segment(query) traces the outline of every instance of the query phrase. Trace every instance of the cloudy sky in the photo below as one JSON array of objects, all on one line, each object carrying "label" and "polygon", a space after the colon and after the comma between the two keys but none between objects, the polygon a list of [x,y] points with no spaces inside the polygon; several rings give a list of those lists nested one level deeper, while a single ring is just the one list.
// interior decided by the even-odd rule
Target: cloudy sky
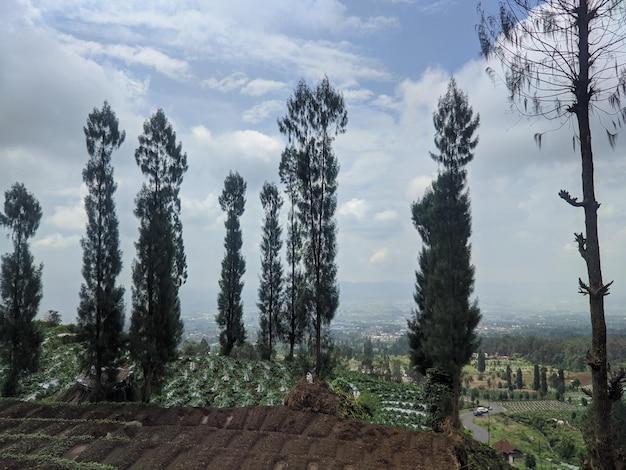
[{"label": "cloudy sky", "polygon": [[[81,279],[81,252],[79,241],[85,230],[83,170],[87,156],[82,128],[90,111],[108,100],[126,133],[126,141],[112,157],[118,186],[116,199],[125,264],[121,281],[130,293],[130,272],[138,224],[131,211],[143,178],[133,157],[143,122],[158,108],[163,108],[188,156],[189,169],[181,189],[185,245],[190,277],[181,291],[184,313],[215,312],[217,284],[223,251],[224,221],[217,199],[229,170],[238,171],[248,183],[246,211],[242,218],[247,298],[254,297],[257,286],[262,213],[258,195],[264,180],[278,182],[278,164],[285,141],[276,124],[300,77],[313,85],[325,74],[346,99],[349,121],[346,134],[339,137],[334,146],[341,165],[337,214],[339,279],[343,282],[413,282],[420,241],[410,219],[410,203],[421,197],[438,170],[427,152],[434,151],[432,113],[453,74],[481,119],[480,142],[468,171],[473,215],[473,261],[476,267],[476,293],[482,301],[510,295],[543,302],[548,308],[567,298],[583,304],[576,294],[577,278],[586,272],[573,240],[573,233],[583,229],[583,212],[566,205],[557,195],[561,188],[580,195],[580,161],[572,146],[573,124],[526,120],[510,109],[503,86],[488,79],[475,32],[477,2],[466,0],[242,0],[216,1],[170,0],[3,0],[0,11],[0,191],[20,180],[40,200],[44,217],[32,244],[36,260],[44,263],[44,296],[40,311],[59,310],[67,321],[74,321]],[[610,150],[603,129],[596,122],[594,144],[604,277],[615,280],[614,293],[626,292],[626,196],[622,185],[626,174],[626,135],[618,137],[616,149]],[[534,144],[533,133],[547,131],[541,150]],[[488,11],[497,9],[496,0],[482,1]],[[9,251],[10,241],[0,238],[0,252]]]}]

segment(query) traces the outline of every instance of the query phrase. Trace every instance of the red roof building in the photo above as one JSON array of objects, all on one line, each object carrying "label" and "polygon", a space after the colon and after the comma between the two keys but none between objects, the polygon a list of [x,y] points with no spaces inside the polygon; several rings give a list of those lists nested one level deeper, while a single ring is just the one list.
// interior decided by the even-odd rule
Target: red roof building
[{"label": "red roof building", "polygon": [[522,461],[523,457],[523,453],[517,449],[505,440],[501,440],[492,445],[493,447],[500,450],[504,453],[507,458],[508,462],[511,464]]}]

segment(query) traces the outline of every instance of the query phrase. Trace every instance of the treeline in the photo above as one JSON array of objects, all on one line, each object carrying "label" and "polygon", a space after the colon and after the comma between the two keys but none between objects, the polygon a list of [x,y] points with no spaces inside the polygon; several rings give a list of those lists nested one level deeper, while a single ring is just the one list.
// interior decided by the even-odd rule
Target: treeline
[{"label": "treeline", "polygon": [[[84,129],[88,158],[82,174],[88,193],[83,201],[88,220],[81,245],[83,251],[82,284],[78,293],[77,326],[86,350],[84,367],[93,367],[97,393],[105,387],[103,370],[118,366],[129,357],[139,371],[142,401],[147,401],[164,383],[166,364],[176,359],[183,332],[179,289],[187,281],[187,256],[184,249],[180,191],[188,167],[187,156],[162,108],[145,121],[134,156],[144,180],[135,199],[134,215],[138,219],[139,231],[132,267],[130,329],[123,332],[126,316],[123,298],[126,287],[117,283],[123,264],[115,199],[116,183],[111,155],[124,143],[126,135],[106,100],[102,109],[92,109]],[[258,301],[260,333],[255,344],[264,359],[272,359],[279,341],[288,345],[291,358],[296,346],[307,340],[314,352],[316,372],[322,373],[323,357],[328,355],[328,329],[339,304],[336,257],[337,226],[336,222],[338,161],[331,146],[336,136],[346,131],[347,113],[342,95],[334,90],[326,76],[312,89],[302,79],[287,104],[287,114],[278,121],[278,131],[288,139],[277,172],[283,184],[289,210],[286,241],[287,270],[282,267],[282,229],[279,223],[283,199],[276,184],[266,182],[259,196],[265,213],[261,246],[261,267]],[[13,252],[3,255],[0,261],[0,352],[2,396],[16,396],[20,377],[36,369],[42,338],[33,327],[42,295],[41,274],[43,266],[35,264],[28,243],[40,224],[42,211],[37,198],[18,182],[5,193],[4,212],[0,212],[0,225],[6,228],[13,243]],[[216,320],[220,329],[220,352],[226,355],[249,340],[243,324],[242,277],[247,267],[241,251],[243,234],[239,220],[245,209],[246,181],[235,171],[229,171],[218,203],[226,214],[224,246]]]},{"label": "treeline", "polygon": [[[532,336],[512,336],[506,335],[499,337],[482,337],[481,342],[481,349],[489,355],[512,356],[516,355],[536,364],[549,364],[556,368],[561,368],[574,372],[588,370],[588,366],[585,357],[591,346],[591,338],[587,336],[576,336],[561,338],[544,338]],[[615,365],[626,363],[626,336],[609,336],[607,340],[607,346],[609,362]]]}]

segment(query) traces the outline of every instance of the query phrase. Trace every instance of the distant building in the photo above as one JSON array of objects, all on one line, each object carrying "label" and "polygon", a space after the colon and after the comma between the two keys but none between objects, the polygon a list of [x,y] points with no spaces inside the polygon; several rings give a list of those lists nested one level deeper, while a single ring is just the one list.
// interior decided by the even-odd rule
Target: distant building
[{"label": "distant building", "polygon": [[493,447],[502,451],[505,455],[509,463],[512,464],[517,462],[521,462],[523,459],[523,453],[511,445],[511,444],[504,440],[501,440],[492,445]]}]

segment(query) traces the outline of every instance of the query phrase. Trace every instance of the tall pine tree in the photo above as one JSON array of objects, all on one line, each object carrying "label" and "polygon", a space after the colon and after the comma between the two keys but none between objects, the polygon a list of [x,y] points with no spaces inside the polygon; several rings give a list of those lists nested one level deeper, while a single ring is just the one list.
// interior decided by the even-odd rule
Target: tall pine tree
[{"label": "tall pine tree", "polygon": [[2,300],[0,307],[0,356],[6,368],[2,385],[2,396],[11,397],[17,395],[19,378],[26,372],[36,371],[42,337],[33,322],[38,310],[42,295],[42,285],[41,280],[43,265],[36,266],[27,241],[36,233],[42,216],[41,206],[35,196],[29,193],[23,184],[15,183],[5,194],[4,213],[0,213],[0,223],[9,229],[13,244],[13,252],[2,256],[0,272],[0,296]]},{"label": "tall pine tree", "polygon": [[306,283],[301,269],[302,251],[302,229],[298,215],[298,203],[299,197],[297,171],[297,153],[293,146],[289,146],[283,151],[279,168],[279,174],[289,201],[289,207],[287,227],[286,254],[286,259],[289,271],[285,281],[285,328],[281,337],[289,344],[288,358],[293,358],[295,346],[303,340],[308,322]]},{"label": "tall pine tree", "polygon": [[265,214],[263,229],[263,235],[261,243],[261,272],[258,293],[258,301],[257,306],[260,312],[260,326],[258,343],[263,359],[271,359],[274,351],[275,343],[283,329],[283,269],[280,254],[282,246],[282,230],[280,225],[279,216],[283,201],[275,184],[265,182],[260,194],[260,198]]},{"label": "tall pine tree", "polygon": [[444,96],[440,99],[433,120],[435,128],[435,144],[440,153],[429,155],[444,168],[423,198],[412,205],[412,220],[423,242],[419,258],[419,270],[416,274],[415,309],[413,318],[408,322],[412,362],[424,376],[429,369],[438,367],[440,376],[449,375],[445,382],[451,387],[452,403],[449,411],[453,426],[459,427],[459,406],[462,367],[468,362],[478,346],[478,339],[475,331],[480,319],[480,313],[476,301],[470,301],[474,284],[474,269],[470,262],[471,248],[469,241],[471,230],[470,201],[466,187],[466,172],[464,168],[473,158],[472,152],[479,140],[473,136],[479,124],[479,116],[474,117],[466,96],[456,87],[456,81],[452,79]]},{"label": "tall pine tree", "polygon": [[339,304],[339,291],[337,283],[336,246],[336,227],[335,212],[337,204],[337,180],[339,165],[331,145],[337,135],[345,132],[347,124],[347,113],[342,95],[332,87],[327,77],[323,78],[313,90],[304,81],[300,81],[293,96],[287,100],[287,115],[278,121],[279,129],[287,138],[296,158],[295,169],[299,193],[298,210],[303,236],[303,265],[309,292],[308,299],[311,303],[311,323],[314,333],[317,372],[321,374],[322,358],[322,339],[323,327],[328,326],[334,317]]},{"label": "tall pine tree", "polygon": [[241,250],[243,242],[239,220],[245,209],[245,194],[247,185],[239,173],[230,172],[225,179],[223,191],[219,198],[220,206],[227,216],[225,223],[226,233],[224,242],[225,254],[222,262],[221,277],[219,281],[220,291],[218,295],[218,312],[216,319],[221,331],[219,337],[222,354],[229,356],[234,346],[243,344],[246,338],[246,333],[243,321],[243,302],[241,296],[244,283],[242,279],[246,266]]},{"label": "tall pine tree", "polygon": [[139,362],[143,375],[141,397],[144,402],[149,402],[153,391],[160,388],[164,376],[166,364],[176,358],[177,347],[183,333],[183,323],[180,316],[179,288],[186,281],[187,269],[182,236],[181,208],[179,192],[183,177],[188,168],[186,154],[182,152],[182,145],[176,142],[176,133],[160,108],[144,125],[144,133],[139,138],[139,145],[135,153],[135,159],[146,179],[135,201],[136,207],[134,212],[140,223],[138,240],[135,244],[137,252],[133,265],[132,314],[130,330],[131,352],[133,358]]},{"label": "tall pine tree", "polygon": [[84,202],[87,218],[86,235],[80,240],[83,251],[83,264],[82,273],[84,280],[79,293],[78,324],[82,331],[87,349],[87,362],[95,367],[96,375],[96,397],[101,397],[102,369],[112,365],[120,356],[123,342],[122,337],[124,322],[124,288],[115,284],[122,268],[118,223],[113,196],[117,186],[114,180],[111,159],[112,152],[124,142],[125,132],[119,130],[118,121],[106,100],[101,110],[95,109],[89,114],[84,131],[89,159],[83,171],[83,180],[89,190]]}]

